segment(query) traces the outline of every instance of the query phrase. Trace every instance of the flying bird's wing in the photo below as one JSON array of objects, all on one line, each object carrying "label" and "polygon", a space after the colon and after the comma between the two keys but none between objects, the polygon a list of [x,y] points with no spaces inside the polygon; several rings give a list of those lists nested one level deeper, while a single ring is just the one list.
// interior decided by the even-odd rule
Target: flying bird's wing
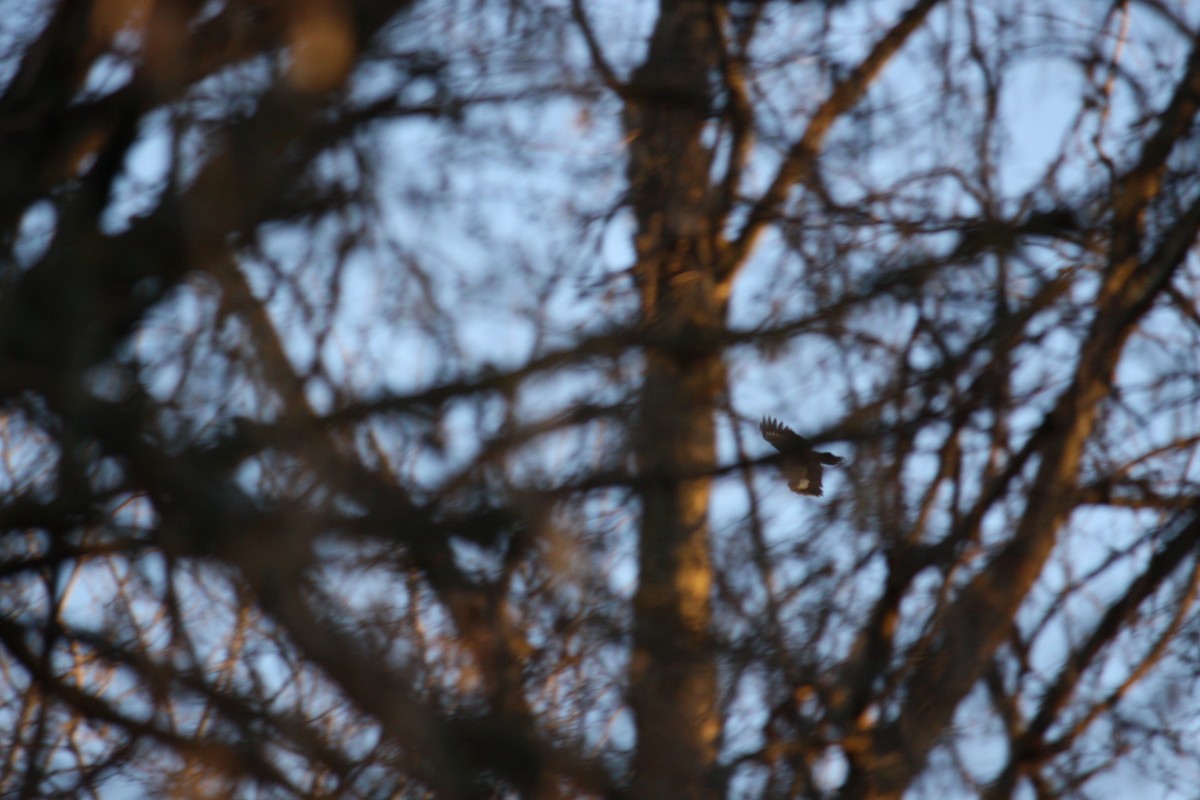
[{"label": "flying bird's wing", "polygon": [[808,440],[798,434],[781,422],[771,417],[764,417],[760,423],[760,430],[763,438],[782,454],[806,452],[811,449]]}]

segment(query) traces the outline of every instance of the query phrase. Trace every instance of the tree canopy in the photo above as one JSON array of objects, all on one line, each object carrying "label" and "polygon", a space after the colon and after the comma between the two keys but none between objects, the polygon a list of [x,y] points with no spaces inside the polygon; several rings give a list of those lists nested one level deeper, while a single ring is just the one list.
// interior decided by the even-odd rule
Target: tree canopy
[{"label": "tree canopy", "polygon": [[[1191,796],[1200,780],[1200,467],[1200,132],[1200,13],[1177,0],[1116,0],[1074,6],[1047,0],[448,0],[4,0],[0,39],[0,795],[7,797],[783,798],[1034,797]],[[823,497],[787,488],[823,464]]]}]

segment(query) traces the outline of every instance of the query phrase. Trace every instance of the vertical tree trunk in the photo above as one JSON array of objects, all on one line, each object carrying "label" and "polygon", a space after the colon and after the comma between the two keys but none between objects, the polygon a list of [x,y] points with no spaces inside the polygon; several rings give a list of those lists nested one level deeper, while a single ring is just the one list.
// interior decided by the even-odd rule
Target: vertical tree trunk
[{"label": "vertical tree trunk", "polygon": [[725,383],[717,336],[724,323],[725,303],[715,281],[717,235],[708,198],[712,155],[701,139],[711,104],[708,76],[714,34],[709,10],[703,0],[664,0],[645,63],[631,77],[624,120],[630,141],[630,198],[637,220],[637,276],[641,286],[643,321],[648,333],[643,392],[635,433],[643,512],[639,556],[639,587],[636,595],[631,690],[637,735],[632,792],[634,798],[722,796],[712,773],[719,731],[715,659],[710,639],[712,571],[707,517],[712,469],[715,464],[713,400]]}]

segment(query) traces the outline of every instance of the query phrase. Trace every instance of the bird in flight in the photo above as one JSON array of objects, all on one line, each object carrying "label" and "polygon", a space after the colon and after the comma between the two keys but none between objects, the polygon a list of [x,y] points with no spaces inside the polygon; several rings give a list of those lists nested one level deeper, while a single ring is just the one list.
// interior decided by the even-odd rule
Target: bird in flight
[{"label": "bird in flight", "polygon": [[809,441],[779,421],[771,417],[764,417],[760,423],[760,430],[764,439],[774,447],[781,455],[781,467],[790,489],[797,494],[819,496],[823,494],[822,487],[823,465],[836,465],[841,463],[843,459],[831,453],[814,450]]}]

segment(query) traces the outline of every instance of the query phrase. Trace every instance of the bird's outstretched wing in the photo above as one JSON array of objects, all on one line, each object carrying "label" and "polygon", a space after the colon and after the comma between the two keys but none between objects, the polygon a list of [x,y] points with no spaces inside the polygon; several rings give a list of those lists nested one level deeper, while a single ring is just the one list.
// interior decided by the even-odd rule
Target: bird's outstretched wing
[{"label": "bird's outstretched wing", "polygon": [[760,430],[763,438],[782,454],[800,453],[810,451],[811,447],[808,440],[798,434],[781,422],[771,417],[764,417],[760,423]]}]

